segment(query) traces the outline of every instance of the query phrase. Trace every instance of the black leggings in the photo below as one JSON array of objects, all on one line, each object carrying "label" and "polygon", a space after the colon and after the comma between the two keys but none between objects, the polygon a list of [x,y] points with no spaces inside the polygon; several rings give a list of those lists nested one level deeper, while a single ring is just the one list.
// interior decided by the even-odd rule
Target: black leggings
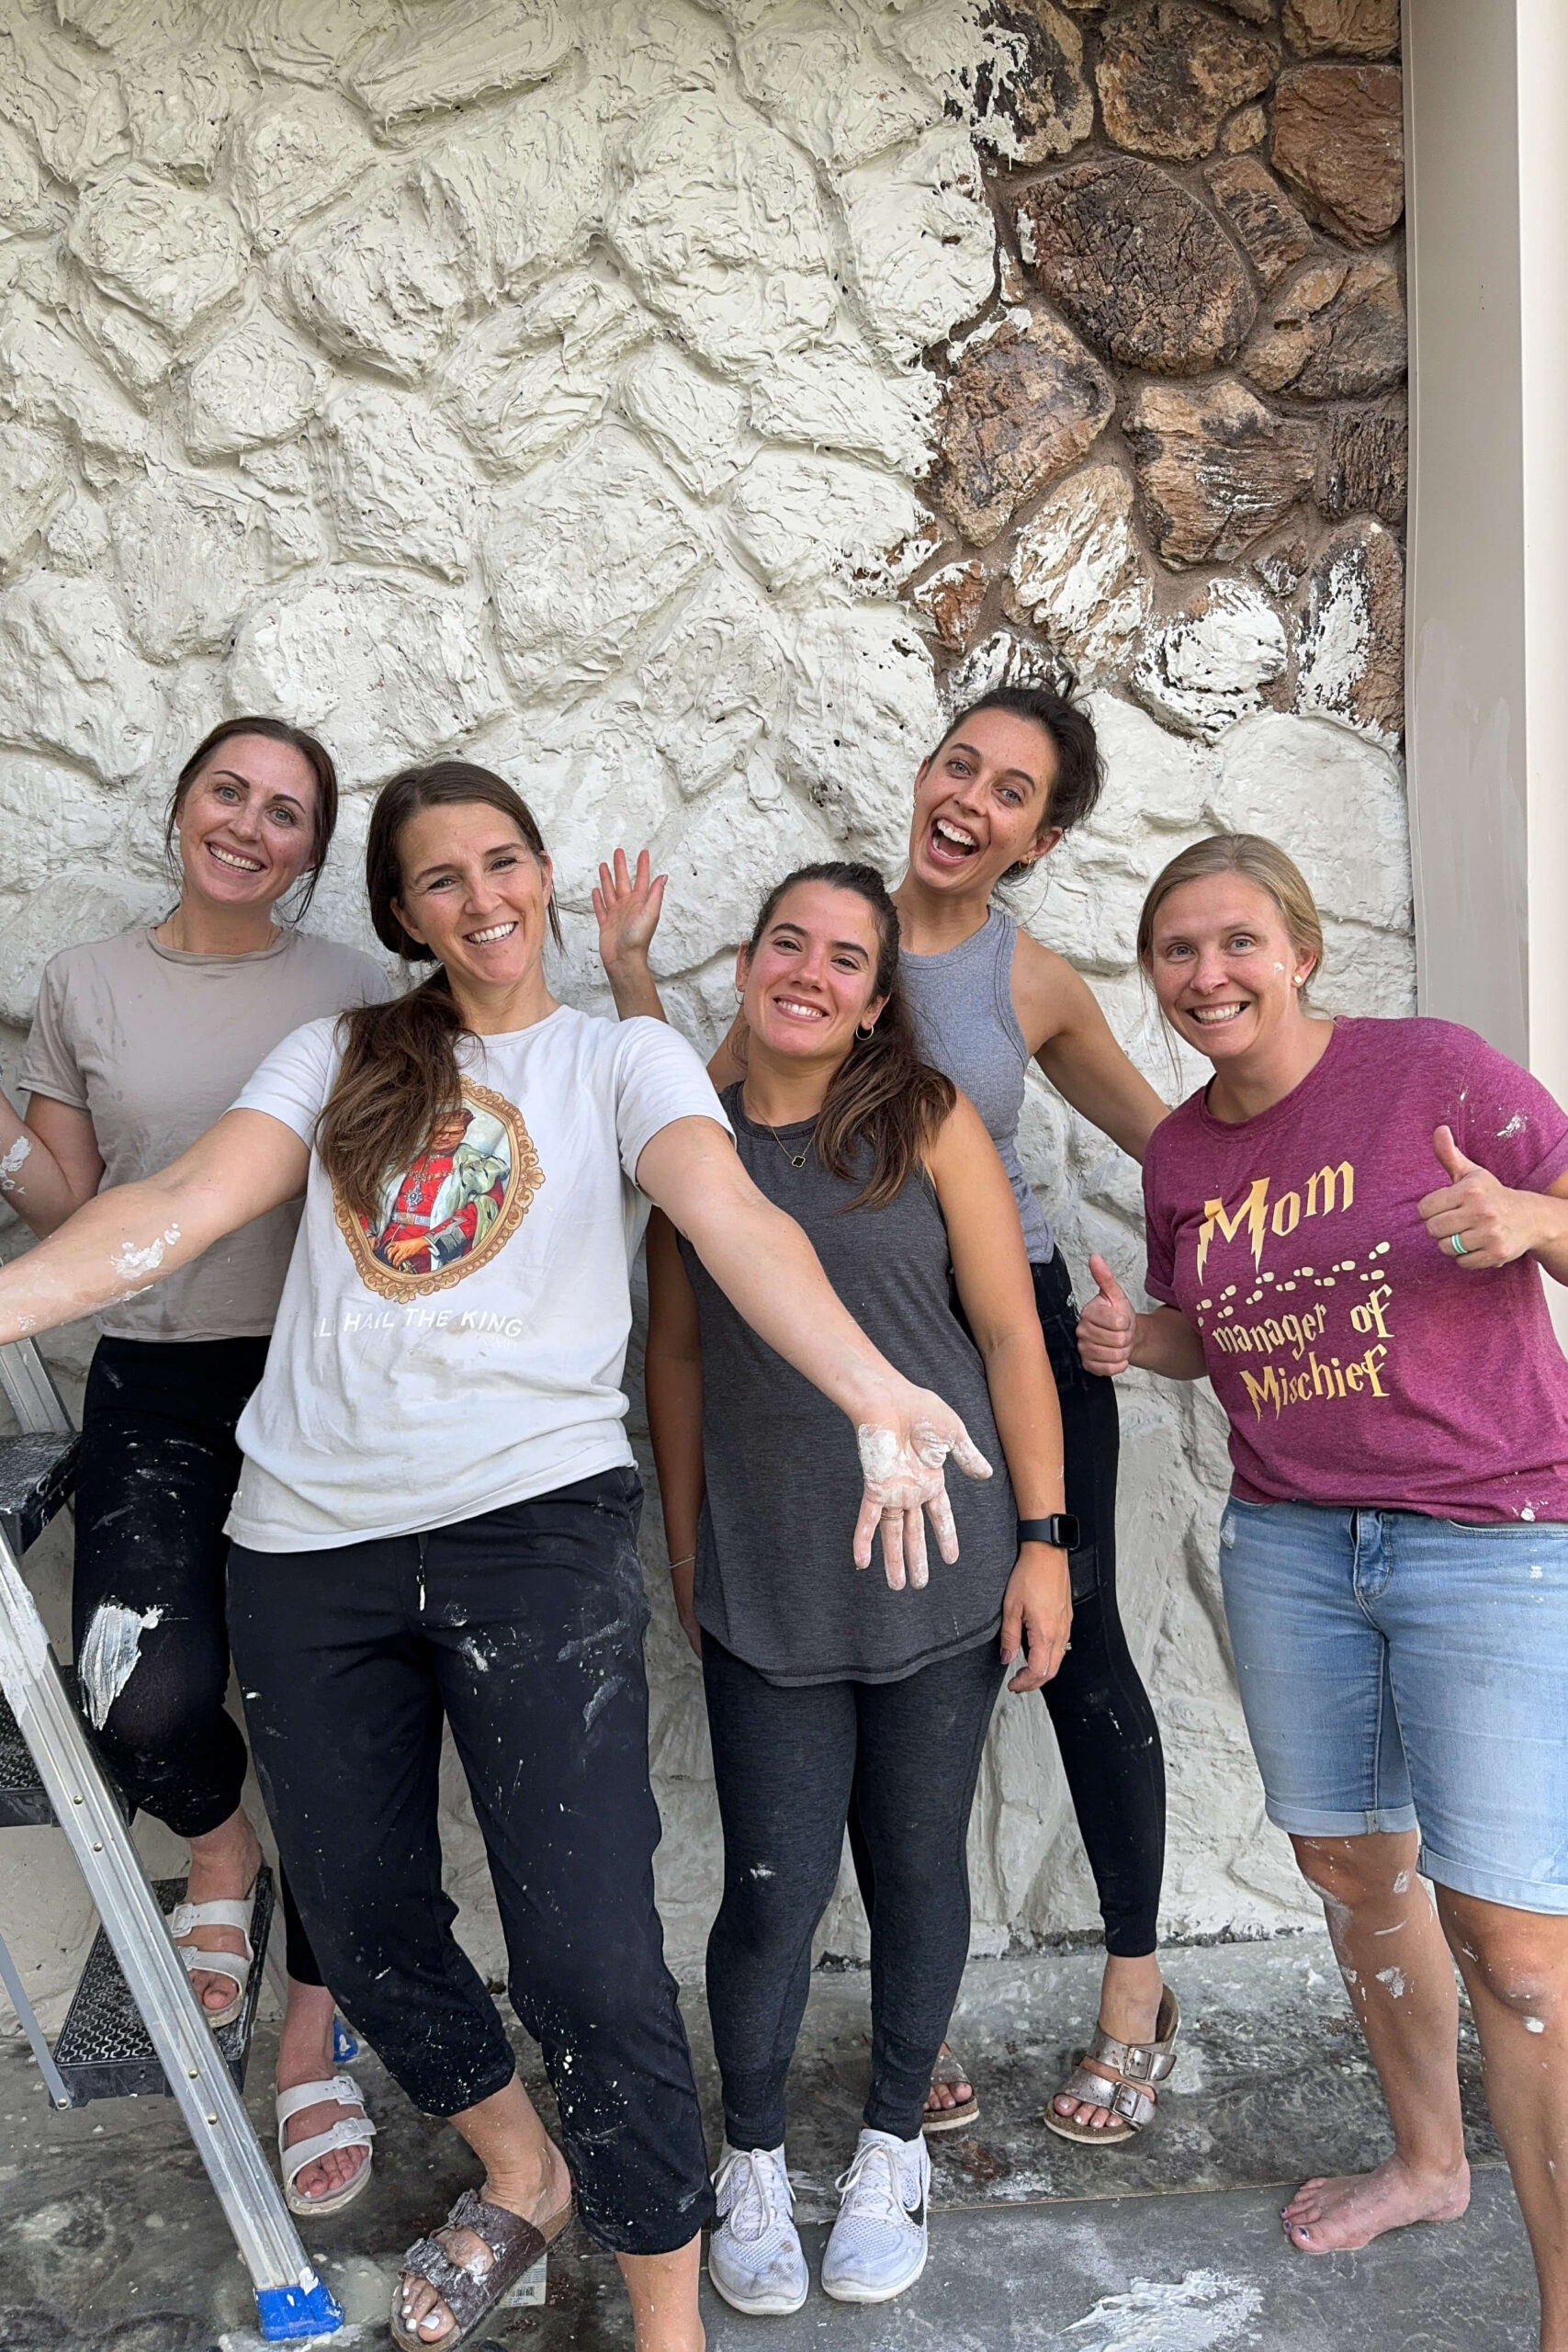
[{"label": "black leggings", "polygon": [[660,1826],[649,1783],[643,1642],[648,1614],[636,1547],[641,1488],[631,1469],[613,1469],[548,1494],[434,1531],[298,1554],[231,1547],[230,1619],[260,1781],[300,1905],[342,2007],[413,2102],[429,2114],[456,2115],[503,2089],[514,2075],[513,2053],[493,2001],[451,1932],[457,1907],[443,1888],[437,1790],[443,1720],[450,1724],[484,1843],[506,1944],[512,2007],[543,2050],[583,2221],[600,2244],[618,2253],[652,2256],[686,2245],[715,2211],[692,2065],[655,1906],[652,1860]]},{"label": "black leggings", "polygon": [[[1156,1950],[1164,1857],[1166,1815],[1163,1752],[1152,1705],[1130,1653],[1117,1606],[1115,1506],[1119,1448],[1118,1411],[1113,1382],[1084,1371],[1077,1346],[1077,1310],[1065,1261],[1058,1250],[1050,1261],[1032,1266],[1036,1302],[1058,1395],[1065,1440],[1066,1510],[1079,1520],[1080,1545],[1070,1557],[1073,1611],[1070,1648],[1043,1694],[1055,1730],[1081,1836],[1097,1888],[1108,1954],[1144,1957]],[[857,1818],[851,1817],[851,1843],[863,1897],[869,1917],[876,1893],[874,1868]]]},{"label": "black leggings", "polygon": [[[240,1804],[246,1770],[245,1739],[224,1706],[231,1666],[224,1602],[225,1521],[242,1465],[234,1427],[265,1367],[267,1340],[241,1338],[208,1342],[144,1342],[105,1337],[95,1351],[86,1385],[75,1508],[73,1639],[78,1663],[115,1652],[103,1634],[118,1621],[123,1628],[122,1664],[132,1641],[134,1664],[96,1732],[98,1745],[127,1797],[185,1838],[204,1835],[229,1819]],[[289,1976],[318,1986],[322,1980],[286,1878],[281,1886]],[[100,1679],[83,1694],[97,1713],[109,1686]],[[109,1615],[94,1632],[101,1610],[142,1619],[140,1628]]]},{"label": "black leggings", "polygon": [[729,2144],[744,2149],[778,2147],[785,2136],[785,2083],[809,1988],[812,1937],[837,1880],[852,1793],[861,1836],[874,1863],[876,1903],[871,1922],[872,2077],[864,2124],[908,2140],[919,2132],[932,2065],[943,2039],[967,1958],[970,1914],[965,1838],[985,1737],[1001,1683],[1000,1656],[993,1639],[892,1683],[836,1682],[788,1689],[770,1682],[704,1631],[703,1668],[725,1851],[724,1895],[707,1949],[707,1992]]}]

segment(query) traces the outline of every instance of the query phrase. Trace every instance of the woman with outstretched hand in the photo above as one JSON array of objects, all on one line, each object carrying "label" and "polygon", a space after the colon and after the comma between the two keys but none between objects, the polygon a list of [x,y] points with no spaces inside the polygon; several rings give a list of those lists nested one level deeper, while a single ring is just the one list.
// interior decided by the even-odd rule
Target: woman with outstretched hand
[{"label": "woman with outstretched hand", "polygon": [[[0,1277],[0,1341],[66,1320],[181,1269],[217,1239],[304,1191],[305,1210],[264,1379],[238,1430],[245,1462],[230,1521],[229,1620],[259,1776],[305,1923],[341,2004],[418,2106],[453,2119],[486,2175],[404,2258],[390,2324],[404,2350],[463,2342],[573,2215],[621,2259],[640,2352],[698,2352],[697,2240],[714,2207],[689,2055],[662,1951],[650,1865],[660,1829],[648,1778],[644,1600],[635,1543],[640,1505],[619,1385],[630,1324],[628,1264],[649,1198],[662,1207],[738,1310],[851,1419],[865,1469],[852,1547],[863,1566],[879,1526],[890,1577],[923,1563],[926,1510],[945,1559],[957,1555],[942,1464],[988,1476],[956,1412],[894,1370],[839,1304],[803,1234],[745,1176],[711,1086],[692,1051],[662,1023],[597,1022],[555,1002],[544,975],[552,870],[529,809],[500,777],[455,761],[397,776],[378,797],[366,850],[372,922],[386,944],[436,970],[406,998],[301,1027],[263,1063],[228,1114],[166,1171],[97,1197]],[[437,1777],[443,1717],[451,1724],[482,1831],[506,1938],[513,2007],[541,2044],[562,2118],[563,2158],[519,2084],[502,2022],[454,1938],[439,1864]]]},{"label": "woman with outstretched hand", "polygon": [[1470,2198],[1456,2069],[1456,1959],[1481,2041],[1489,2103],[1521,2203],[1540,2277],[1543,2352],[1568,2347],[1568,1385],[1540,1273],[1568,1282],[1568,1117],[1536,1080],[1467,1029],[1434,1020],[1325,1019],[1306,1001],[1323,936],[1306,882],[1277,846],[1246,834],[1204,840],[1171,861],[1145,901],[1138,956],[1175,1034],[1213,1062],[1214,1077],[1155,1131],[1144,1170],[1152,1312],[1136,1313],[1101,1261],[1078,1330],[1085,1364],[1112,1377],[1133,1365],[1174,1378],[1209,1376],[1230,1421],[1234,1484],[1220,1531],[1220,1568],[1239,1686],[1271,1819],[1290,1835],[1305,1878],[1322,1894],[1337,1952],[1389,2105],[1396,2152],[1369,2174],[1308,2181],[1282,2214],[1292,2244],[1313,2254],[1358,2247],[1403,2222],[1455,2218]]},{"label": "woman with outstretched hand", "polygon": [[898,920],[880,876],[867,865],[834,862],[800,868],[770,892],[738,964],[745,1078],[723,1095],[743,1166],[766,1197],[802,1224],[839,1295],[878,1345],[956,1402],[989,1452],[998,1443],[1010,1475],[956,1496],[963,1558],[903,1597],[836,1573],[859,1479],[852,1450],[826,1402],[738,1313],[693,1246],[660,1220],[650,1234],[647,1402],[678,1607],[702,1663],[725,1849],[724,1895],[707,1951],[707,1991],[726,2115],[709,2275],[732,2306],[760,2315],[799,2310],[808,2288],[785,2160],[785,2082],[809,1986],[812,1937],[835,1885],[852,1796],[874,1867],[871,2090],[820,2275],[837,2301],[880,2302],[909,2287],[924,2268],[929,2167],[922,2107],[968,1952],[966,1833],[984,1741],[1007,1665],[1014,1691],[1041,1689],[1059,1666],[1070,1623],[1060,1421],[1009,1179],[974,1107],[919,1057],[897,982]]}]

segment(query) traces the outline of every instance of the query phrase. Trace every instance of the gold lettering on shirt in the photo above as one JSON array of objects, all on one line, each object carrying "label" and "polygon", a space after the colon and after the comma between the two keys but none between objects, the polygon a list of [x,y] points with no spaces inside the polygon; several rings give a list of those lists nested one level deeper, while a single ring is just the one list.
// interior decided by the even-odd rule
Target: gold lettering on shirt
[{"label": "gold lettering on shirt", "polygon": [[[1217,1228],[1224,1241],[1234,1241],[1245,1226],[1248,1233],[1255,1270],[1260,1270],[1266,1230],[1281,1238],[1292,1233],[1303,1216],[1301,1196],[1294,1190],[1276,1198],[1270,1216],[1269,1204],[1271,1178],[1257,1177],[1233,1214],[1227,1213],[1221,1198],[1207,1199],[1198,1237],[1195,1272],[1201,1281],[1211,1242]],[[1354,1171],[1352,1163],[1344,1159],[1336,1167],[1323,1166],[1308,1181],[1305,1213],[1308,1218],[1350,1209],[1354,1202]]]}]

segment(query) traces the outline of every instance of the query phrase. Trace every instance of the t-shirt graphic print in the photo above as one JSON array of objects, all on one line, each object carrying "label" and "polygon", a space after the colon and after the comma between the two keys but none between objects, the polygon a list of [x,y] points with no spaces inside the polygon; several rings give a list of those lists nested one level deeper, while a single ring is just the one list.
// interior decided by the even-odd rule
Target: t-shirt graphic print
[{"label": "t-shirt graphic print", "polygon": [[459,1109],[438,1124],[422,1152],[384,1184],[375,1221],[369,1224],[334,1193],[335,1217],[367,1286],[383,1298],[413,1297],[446,1289],[489,1263],[515,1232],[544,1180],[536,1151],[518,1109],[499,1094],[471,1082],[465,1086]]},{"label": "t-shirt graphic print", "polygon": [[1179,1308],[1202,1337],[1208,1374],[1229,1419],[1235,1493],[1247,1501],[1302,1500],[1327,1507],[1404,1509],[1472,1523],[1568,1520],[1568,1368],[1552,1331],[1539,1267],[1527,1257],[1501,1269],[1470,1270],[1427,1235],[1417,1204],[1450,1182],[1433,1149],[1436,1127],[1448,1125],[1462,1152],[1512,1190],[1544,1192],[1568,1169],[1568,1118],[1534,1079],[1466,1028],[1435,1020],[1339,1020],[1320,1062],[1281,1102],[1247,1122],[1220,1123],[1197,1093],[1155,1130],[1145,1166],[1149,1295]]}]

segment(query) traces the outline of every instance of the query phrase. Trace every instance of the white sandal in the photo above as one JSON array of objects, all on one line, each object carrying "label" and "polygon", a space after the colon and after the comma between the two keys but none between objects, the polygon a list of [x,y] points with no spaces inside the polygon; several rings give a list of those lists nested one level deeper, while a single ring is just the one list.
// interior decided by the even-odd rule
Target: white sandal
[{"label": "white sandal", "polygon": [[[361,2193],[369,2181],[373,2162],[371,2154],[345,2185],[323,2197],[313,2198],[298,2193],[295,2184],[299,2173],[329,2152],[359,2146],[368,2150],[378,2129],[364,2109],[363,2094],[353,2077],[340,2075],[329,2081],[308,2082],[276,2095],[278,2154],[286,2201],[291,2212],[300,2216],[325,2215],[341,2211]],[[284,2135],[287,2124],[307,2107],[328,2102],[358,2109],[357,2116],[341,2118],[326,2131],[286,2146]]]},{"label": "white sandal", "polygon": [[[209,2027],[218,2028],[231,2022],[243,2008],[250,1973],[254,1957],[250,1933],[254,1910],[255,1883],[243,1900],[217,1900],[197,1905],[186,1902],[177,1905],[169,1918],[169,1929],[186,1971],[230,1978],[237,1985],[234,1996],[220,2011],[202,2007]],[[180,1943],[180,1939],[197,1928],[208,1927],[232,1928],[243,1934],[244,1955]]]}]

